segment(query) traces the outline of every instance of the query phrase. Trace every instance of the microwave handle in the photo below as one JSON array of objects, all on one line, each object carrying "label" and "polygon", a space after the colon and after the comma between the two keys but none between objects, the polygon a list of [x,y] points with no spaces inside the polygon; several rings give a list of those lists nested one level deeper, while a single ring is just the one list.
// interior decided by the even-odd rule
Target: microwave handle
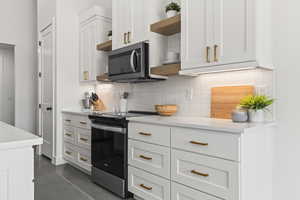
[{"label": "microwave handle", "polygon": [[136,50],[133,50],[130,57],[130,65],[134,73],[135,71],[136,73],[136,68],[134,64],[134,55],[136,54]]}]

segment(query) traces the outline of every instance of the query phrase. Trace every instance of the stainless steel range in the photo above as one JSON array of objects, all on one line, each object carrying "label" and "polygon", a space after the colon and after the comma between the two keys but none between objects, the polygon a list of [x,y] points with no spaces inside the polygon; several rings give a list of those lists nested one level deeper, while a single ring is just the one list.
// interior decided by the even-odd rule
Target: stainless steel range
[{"label": "stainless steel range", "polygon": [[131,111],[127,113],[95,113],[89,117],[92,123],[92,151],[91,155],[92,159],[92,180],[96,183],[123,198],[127,198],[133,196],[128,192],[127,185],[127,157],[128,127],[128,118],[132,117],[136,117],[148,115],[153,115],[157,113],[147,112]]}]

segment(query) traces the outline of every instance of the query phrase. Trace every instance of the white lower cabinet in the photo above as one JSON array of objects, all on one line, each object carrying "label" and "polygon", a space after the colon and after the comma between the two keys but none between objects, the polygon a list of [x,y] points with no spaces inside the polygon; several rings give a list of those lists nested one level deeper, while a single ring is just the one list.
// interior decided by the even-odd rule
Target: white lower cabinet
[{"label": "white lower cabinet", "polygon": [[239,181],[239,164],[234,162],[225,160],[192,153],[184,152],[185,151],[172,150],[171,175],[172,180],[189,186],[193,188],[198,189],[204,192],[215,195],[227,200],[237,200],[239,193],[238,187]]},{"label": "white lower cabinet", "polygon": [[64,133],[64,147],[63,151],[64,159],[73,165],[77,166],[85,172],[91,172],[91,128],[89,120],[87,116],[74,115],[68,114],[64,114],[63,121],[64,119],[63,135]]},{"label": "white lower cabinet", "polygon": [[268,127],[249,128],[240,133],[233,133],[218,131],[209,131],[205,129],[197,129],[172,127],[165,125],[142,122],[129,122],[129,136],[128,161],[129,168],[128,175],[129,179],[128,184],[129,191],[140,199],[147,200],[164,200],[168,199],[175,200],[250,200],[257,199],[272,200],[272,187],[266,187],[266,185],[272,185],[272,164],[271,159],[272,155],[269,143],[272,138]]},{"label": "white lower cabinet", "polygon": [[174,200],[221,200],[221,199],[204,193],[190,188],[183,185],[172,182],[171,187],[171,199]]},{"label": "white lower cabinet", "polygon": [[129,166],[128,169],[128,190],[138,196],[144,199],[151,200],[170,200],[170,181],[157,176],[151,174],[139,169]]},{"label": "white lower cabinet", "polygon": [[170,177],[170,149],[166,147],[159,146],[145,143],[132,140],[129,140],[128,145],[128,164],[148,171],[152,173],[163,177],[169,179]]}]

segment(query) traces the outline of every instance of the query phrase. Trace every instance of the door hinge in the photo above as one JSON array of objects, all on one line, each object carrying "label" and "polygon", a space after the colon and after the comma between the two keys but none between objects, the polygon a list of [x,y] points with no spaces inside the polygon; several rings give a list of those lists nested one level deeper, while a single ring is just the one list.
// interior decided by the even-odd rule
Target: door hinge
[{"label": "door hinge", "polygon": [[39,78],[43,77],[42,76],[42,73],[40,71],[38,74]]},{"label": "door hinge", "polygon": [[38,106],[40,110],[42,107],[42,105],[40,104]]},{"label": "door hinge", "polygon": [[38,44],[40,46],[42,46],[42,41],[39,41]]}]

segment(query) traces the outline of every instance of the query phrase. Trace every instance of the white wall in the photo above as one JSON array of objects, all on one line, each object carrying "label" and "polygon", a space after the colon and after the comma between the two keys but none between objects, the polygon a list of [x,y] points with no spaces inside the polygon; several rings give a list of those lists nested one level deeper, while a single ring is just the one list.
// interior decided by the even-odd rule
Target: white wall
[{"label": "white wall", "polygon": [[300,14],[299,10],[300,2],[292,0],[272,0],[273,36],[273,54],[274,64],[277,70],[277,85],[276,89],[277,97],[277,116],[278,130],[276,140],[275,164],[274,179],[274,200],[279,200],[300,199],[300,192],[299,188],[300,184],[300,144],[299,146],[300,139],[299,122],[300,124],[299,110],[300,94],[299,90],[300,80],[300,66],[299,62],[300,42],[300,25],[299,27]]},{"label": "white wall", "polygon": [[0,34],[0,43],[15,45],[15,96],[16,100],[15,109],[15,122],[16,126],[32,132],[35,132],[37,101],[37,44],[36,40],[37,36],[36,32],[37,20],[36,22],[37,16],[36,0],[2,0],[0,3],[0,25],[1,29]]},{"label": "white wall", "polygon": [[50,24],[52,21],[53,17],[55,17],[56,13],[56,0],[35,0],[37,1],[38,13],[38,31],[40,31]]}]

